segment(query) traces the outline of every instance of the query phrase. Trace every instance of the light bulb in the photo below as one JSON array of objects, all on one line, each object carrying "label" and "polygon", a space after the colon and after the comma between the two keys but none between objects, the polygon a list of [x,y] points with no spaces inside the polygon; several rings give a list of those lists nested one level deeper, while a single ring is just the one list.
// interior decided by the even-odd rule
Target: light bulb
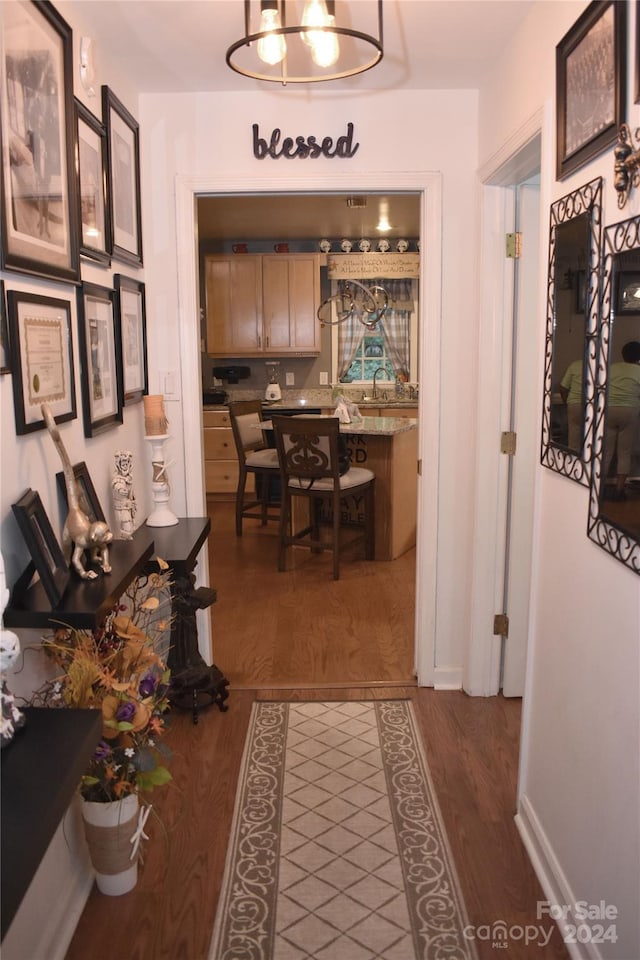
[{"label": "light bulb", "polygon": [[282,61],[286,53],[286,43],[283,35],[276,34],[271,32],[281,27],[279,14],[277,9],[263,8],[261,12],[260,31],[268,34],[259,40],[257,46],[257,52],[260,59],[267,64],[274,65]]},{"label": "light bulb", "polygon": [[[311,46],[312,59],[319,67],[329,67],[337,62],[339,55],[339,46],[337,34],[331,30],[316,31],[310,35],[314,37]],[[327,27],[333,27],[335,23],[335,17],[327,15]]]},{"label": "light bulb", "polygon": [[[301,25],[309,27],[322,27],[327,25],[328,19],[327,10],[325,0],[308,0],[303,12]],[[302,32],[300,35],[302,40],[309,46],[313,46],[315,42],[316,33]]]}]

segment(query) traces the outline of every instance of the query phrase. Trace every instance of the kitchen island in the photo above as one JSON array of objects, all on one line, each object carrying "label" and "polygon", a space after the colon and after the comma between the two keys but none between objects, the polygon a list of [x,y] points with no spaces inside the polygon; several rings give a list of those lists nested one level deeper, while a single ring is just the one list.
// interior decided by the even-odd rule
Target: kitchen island
[{"label": "kitchen island", "polygon": [[416,545],[418,439],[417,420],[404,417],[365,417],[348,424],[340,424],[340,432],[346,437],[352,465],[368,467],[376,475],[375,494],[375,560],[394,560]]}]

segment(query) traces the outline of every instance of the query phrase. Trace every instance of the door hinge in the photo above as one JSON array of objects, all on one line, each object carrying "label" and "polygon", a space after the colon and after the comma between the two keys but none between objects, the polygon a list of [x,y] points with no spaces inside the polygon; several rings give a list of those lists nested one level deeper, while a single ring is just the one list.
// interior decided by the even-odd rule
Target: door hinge
[{"label": "door hinge", "polygon": [[509,619],[506,613],[494,615],[493,634],[497,636],[502,636],[508,639],[509,633]]},{"label": "door hinge", "polygon": [[520,258],[522,251],[522,232],[506,233],[506,257],[516,259]]},{"label": "door hinge", "polygon": [[516,454],[516,445],[517,435],[515,431],[503,431],[501,434],[500,450],[502,454],[506,454],[512,456]]}]

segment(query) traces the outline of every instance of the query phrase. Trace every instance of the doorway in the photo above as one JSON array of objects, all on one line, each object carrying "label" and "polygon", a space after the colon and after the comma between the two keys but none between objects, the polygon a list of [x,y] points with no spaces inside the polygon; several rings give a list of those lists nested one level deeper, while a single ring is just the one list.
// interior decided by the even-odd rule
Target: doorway
[{"label": "doorway", "polygon": [[[380,193],[398,191],[417,194],[420,203],[421,273],[425,292],[420,301],[420,329],[424,332],[420,344],[420,371],[430,389],[421,391],[419,403],[419,450],[437,450],[439,443],[441,240],[441,183],[438,174],[421,172],[401,175],[363,174],[346,177],[341,185],[346,191]],[[208,194],[292,193],[297,191],[318,193],[335,191],[335,182],[330,176],[290,183],[265,179],[257,181],[178,178],[176,184],[178,248],[179,320],[182,382],[200,383],[200,332],[197,290],[198,283],[196,197]],[[437,629],[437,578],[438,480],[437,457],[427,458],[418,485],[418,523],[416,612],[414,645],[417,681],[424,686],[432,683]],[[202,455],[202,407],[199,392],[185,392],[182,412],[185,447]],[[185,471],[185,490],[188,514],[198,516],[206,507],[203,471]],[[210,657],[212,647],[210,626],[202,616],[200,642],[203,657]],[[200,577],[208,579],[208,563],[204,560]],[[431,251],[428,260],[423,252],[427,249]]]}]

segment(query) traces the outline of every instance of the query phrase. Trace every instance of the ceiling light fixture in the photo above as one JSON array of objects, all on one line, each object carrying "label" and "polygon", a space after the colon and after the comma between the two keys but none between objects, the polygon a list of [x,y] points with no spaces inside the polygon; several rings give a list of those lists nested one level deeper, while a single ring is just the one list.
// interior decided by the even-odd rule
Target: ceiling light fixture
[{"label": "ceiling light fixture", "polygon": [[[226,53],[226,63],[234,71],[250,78],[281,83],[309,83],[347,78],[365,72],[380,62],[383,56],[383,31],[382,0],[359,0],[349,6],[343,1],[340,5],[343,22],[347,15],[357,15],[363,29],[354,29],[336,22],[336,0],[306,0],[300,17],[295,0],[244,0],[245,35],[229,47]],[[375,19],[378,33],[369,32]],[[293,19],[300,22],[289,24],[293,11]]]}]

